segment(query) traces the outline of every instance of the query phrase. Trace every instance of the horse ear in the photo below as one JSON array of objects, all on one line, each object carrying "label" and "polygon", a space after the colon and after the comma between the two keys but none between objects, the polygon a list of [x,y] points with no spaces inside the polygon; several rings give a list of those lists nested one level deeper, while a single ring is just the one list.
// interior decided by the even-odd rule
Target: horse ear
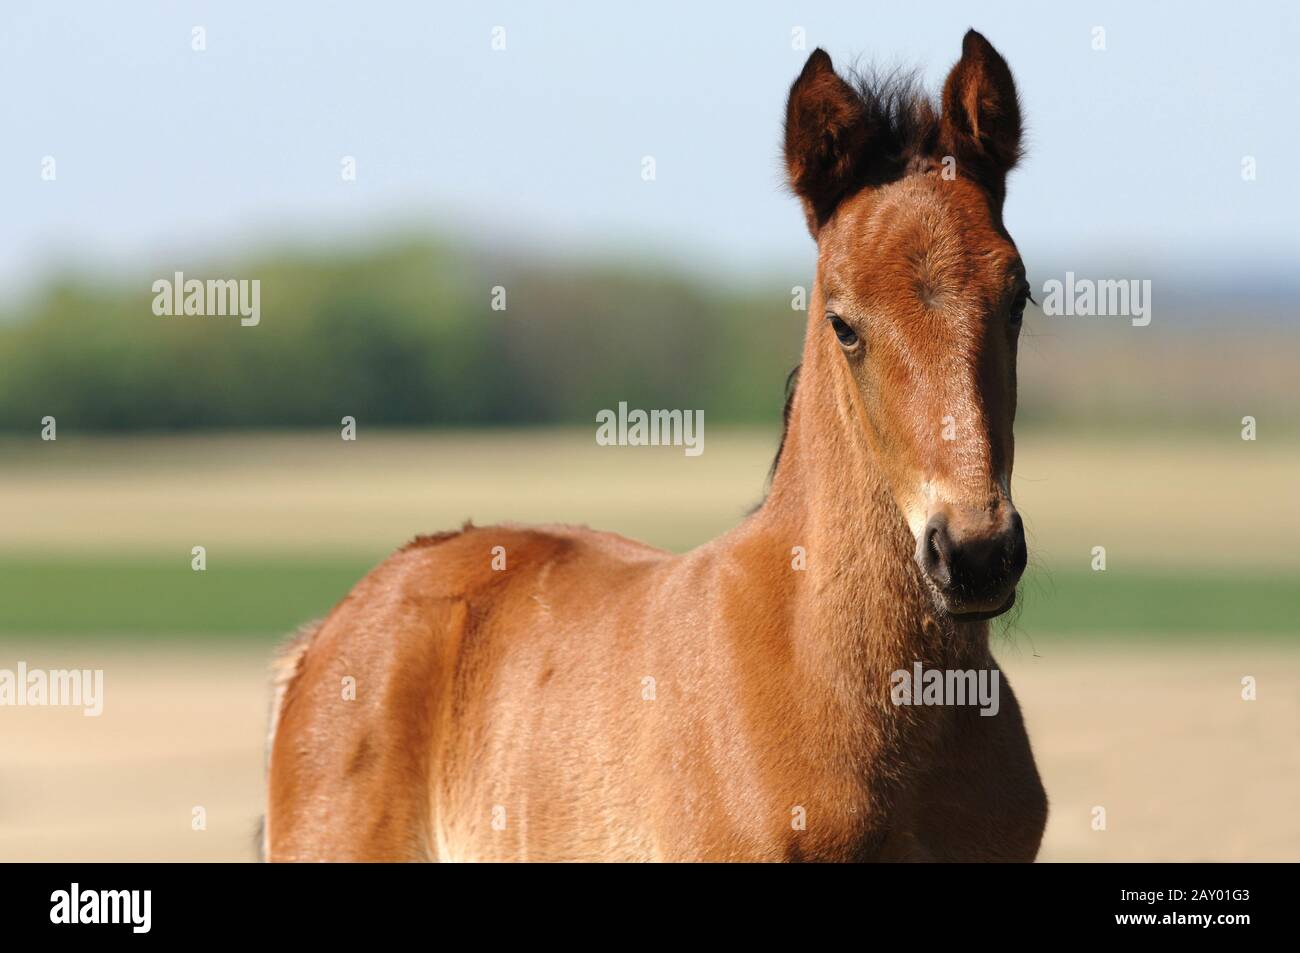
[{"label": "horse ear", "polygon": [[965,34],[961,58],[951,71],[945,83],[942,96],[941,141],[944,149],[993,191],[1000,200],[1005,191],[1005,177],[1021,155],[1021,116],[1017,93],[1011,71],[1003,58],[981,34],[972,29]]},{"label": "horse ear", "polygon": [[852,87],[837,75],[828,54],[818,47],[809,57],[800,75],[791,88],[787,104],[784,153],[790,185],[803,202],[810,230],[815,237],[819,228],[831,214],[851,183],[857,163],[863,155],[867,134],[864,104]]}]

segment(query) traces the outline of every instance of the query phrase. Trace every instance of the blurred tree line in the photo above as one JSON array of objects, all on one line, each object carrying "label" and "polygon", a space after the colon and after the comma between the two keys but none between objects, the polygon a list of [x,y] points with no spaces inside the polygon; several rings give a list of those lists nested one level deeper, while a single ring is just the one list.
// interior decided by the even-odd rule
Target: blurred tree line
[{"label": "blurred tree line", "polygon": [[[597,411],[625,400],[633,407],[704,409],[710,422],[772,422],[779,419],[785,376],[798,358],[804,316],[791,310],[789,293],[718,293],[674,275],[622,268],[472,258],[422,238],[370,245],[364,252],[284,253],[223,270],[185,271],[185,278],[260,279],[260,324],[244,328],[236,316],[156,316],[152,281],[172,274],[145,275],[128,285],[57,281],[0,324],[0,429],[31,431],[45,414],[57,417],[60,429],[105,430],[329,426],[348,414],[365,424],[466,426],[552,423],[591,424]],[[505,310],[492,309],[495,287],[505,291]]]},{"label": "blurred tree line", "polygon": [[[791,285],[813,280],[810,254],[805,277],[736,287],[637,262],[619,265],[488,254],[449,247],[425,236],[402,235],[346,251],[302,250],[270,252],[225,268],[183,269],[186,279],[260,279],[260,324],[245,328],[237,316],[155,316],[153,280],[173,277],[172,271],[96,281],[71,276],[51,282],[29,300],[0,313],[0,431],[36,432],[42,416],[55,415],[60,431],[334,426],[347,414],[366,426],[594,425],[596,412],[626,400],[631,408],[704,409],[707,424],[778,424],[787,374],[799,358],[805,315],[791,309]],[[1300,337],[1292,319],[1276,328],[1236,316],[1232,305],[1211,302],[1217,320],[1186,323],[1179,312],[1162,309],[1150,327],[1133,328],[1127,319],[1052,319],[1031,308],[1020,341],[1020,424],[1030,426],[1103,428],[1159,426],[1232,432],[1246,413],[1268,418],[1271,432],[1300,433],[1294,409],[1294,383],[1300,376]],[[505,289],[505,310],[493,309],[495,288]]]}]

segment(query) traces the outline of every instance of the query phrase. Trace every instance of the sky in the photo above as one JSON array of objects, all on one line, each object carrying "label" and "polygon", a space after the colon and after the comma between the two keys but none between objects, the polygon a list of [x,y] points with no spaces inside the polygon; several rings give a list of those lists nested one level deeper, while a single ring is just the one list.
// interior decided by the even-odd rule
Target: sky
[{"label": "sky", "polygon": [[[202,256],[236,254],[276,240],[354,244],[392,227],[426,229],[469,244],[671,261],[722,276],[812,264],[813,249],[796,202],[784,189],[779,150],[785,95],[811,49],[822,45],[840,68],[856,62],[917,67],[937,91],[970,25],[980,29],[1007,59],[1017,78],[1028,128],[1028,157],[1010,180],[1005,221],[1027,259],[1082,267],[1098,261],[1190,275],[1295,274],[1300,238],[1300,123],[1296,122],[1300,5],[1163,3],[485,3],[49,2],[6,0],[0,13],[1,179],[0,293],[22,291],[58,269],[164,268]],[[646,155],[655,158],[655,180],[641,177]],[[355,158],[355,181],[340,174],[347,155]],[[1242,180],[1247,155],[1255,162],[1255,179]],[[198,26],[206,48],[193,49]]]}]

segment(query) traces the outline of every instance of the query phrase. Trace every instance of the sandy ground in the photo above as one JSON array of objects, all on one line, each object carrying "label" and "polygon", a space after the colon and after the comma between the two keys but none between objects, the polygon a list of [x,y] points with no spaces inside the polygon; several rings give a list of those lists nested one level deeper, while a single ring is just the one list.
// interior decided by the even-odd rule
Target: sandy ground
[{"label": "sandy ground", "polygon": [[[1300,646],[1258,645],[1225,637],[1220,646],[1189,648],[1172,642],[1156,646],[1074,648],[1056,640],[1039,643],[1036,653],[1026,645],[996,652],[1025,711],[1037,761],[1052,805],[1040,860],[1223,861],[1300,860]],[[1242,678],[1254,677],[1257,700],[1242,700]],[[1105,830],[1093,830],[1094,808],[1105,809]]]},{"label": "sandy ground", "polygon": [[[1230,644],[1217,648],[1103,646],[1079,650],[1056,640],[1003,648],[999,654],[1027,713],[1032,739],[1052,804],[1042,860],[1299,860],[1300,847],[1300,648]],[[0,860],[165,860],[246,861],[254,858],[253,832],[261,807],[266,654],[262,647],[201,651],[170,648],[54,650],[28,654],[30,667],[102,667],[105,671],[105,710],[97,719],[66,709],[0,708]],[[1241,678],[1256,678],[1258,701],[1241,701]],[[1106,809],[1106,830],[1092,830],[1094,807]],[[207,829],[194,830],[194,808],[204,808]]]},{"label": "sandy ground", "polygon": [[[2,708],[0,716],[0,860],[254,860],[254,828],[261,811],[268,651],[245,646],[238,650],[106,649],[89,648],[26,652],[28,668],[103,668],[105,709],[99,717],[86,717],[80,709]],[[194,807],[206,810],[206,830],[192,829]],[[0,667],[15,668],[10,647],[5,645]]]}]

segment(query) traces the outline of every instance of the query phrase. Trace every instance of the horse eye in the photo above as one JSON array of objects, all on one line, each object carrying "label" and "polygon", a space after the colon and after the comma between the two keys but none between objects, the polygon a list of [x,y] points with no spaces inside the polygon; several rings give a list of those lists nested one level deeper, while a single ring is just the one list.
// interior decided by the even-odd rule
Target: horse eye
[{"label": "horse eye", "polygon": [[1022,324],[1024,312],[1029,296],[1027,292],[1022,292],[1016,299],[1011,308],[1009,316],[1010,322],[1013,327],[1018,327]]},{"label": "horse eye", "polygon": [[827,314],[827,318],[831,323],[837,337],[844,348],[850,349],[856,346],[859,340],[857,335],[852,328],[835,314]]}]

